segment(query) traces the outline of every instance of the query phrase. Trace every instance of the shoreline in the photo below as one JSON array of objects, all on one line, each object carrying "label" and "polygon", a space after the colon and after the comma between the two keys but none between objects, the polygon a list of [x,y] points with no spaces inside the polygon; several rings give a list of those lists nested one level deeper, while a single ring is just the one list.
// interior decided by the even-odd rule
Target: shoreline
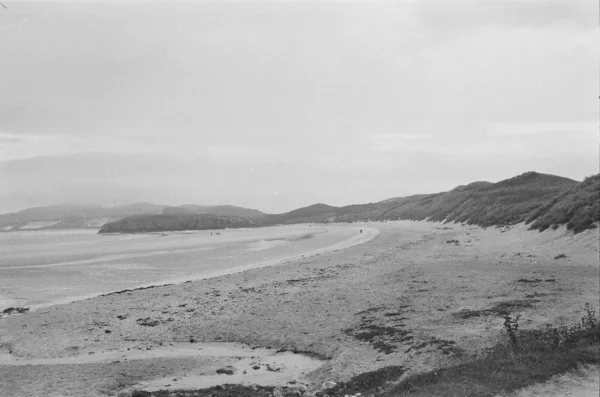
[{"label": "shoreline", "polygon": [[[132,291],[185,283],[208,279],[265,267],[270,266],[276,266],[303,258],[308,258],[328,252],[348,248],[356,245],[365,243],[377,237],[379,233],[378,229],[364,227],[363,233],[332,245],[316,249],[299,254],[290,255],[286,257],[251,263],[219,271],[214,271],[200,275],[193,275],[189,277],[185,277],[161,280],[129,286],[128,288],[60,299],[45,303],[36,304],[17,308],[27,309],[32,312],[42,309],[96,298],[96,297]],[[3,307],[2,302],[4,301],[0,300],[0,311],[12,307],[10,306]],[[7,297],[5,301],[17,302],[17,300]],[[191,234],[184,232],[174,232],[177,234]],[[31,266],[34,267],[42,267],[50,265]],[[28,268],[28,266],[22,266],[21,268]],[[336,223],[331,225],[338,226]],[[324,233],[327,231],[323,231],[319,233]]]}]

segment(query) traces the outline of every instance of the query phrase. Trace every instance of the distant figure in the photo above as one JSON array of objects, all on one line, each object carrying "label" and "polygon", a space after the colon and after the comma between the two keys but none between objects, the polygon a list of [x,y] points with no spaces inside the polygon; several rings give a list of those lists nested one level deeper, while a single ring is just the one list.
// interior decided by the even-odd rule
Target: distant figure
[{"label": "distant figure", "polygon": [[360,231],[361,235],[363,231],[362,230],[361,228]]}]

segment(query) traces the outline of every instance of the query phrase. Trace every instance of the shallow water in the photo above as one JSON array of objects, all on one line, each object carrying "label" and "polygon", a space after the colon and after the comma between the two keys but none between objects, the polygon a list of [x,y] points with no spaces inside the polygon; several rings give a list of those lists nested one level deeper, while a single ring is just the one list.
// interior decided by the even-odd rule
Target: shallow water
[{"label": "shallow water", "polygon": [[90,230],[58,231],[33,231],[10,233],[0,233],[0,310],[12,306],[37,308],[52,304],[67,302],[104,293],[136,287],[205,278],[272,264],[358,243],[369,239],[376,235],[376,230],[364,229],[361,235],[358,228],[350,225],[293,225],[253,229],[220,230],[220,236],[213,231],[200,231],[142,234],[122,234],[100,235]]},{"label": "shallow water", "polygon": [[[173,375],[140,383],[133,387],[147,390],[170,389],[197,389],[226,384],[287,385],[291,382],[298,385],[297,381],[305,374],[320,367],[325,361],[309,356],[287,352],[279,352],[269,349],[253,349],[243,344],[231,343],[186,343],[155,348],[151,350],[133,350],[98,352],[93,354],[85,353],[79,355],[66,357],[25,359],[13,357],[10,353],[0,351],[0,365],[20,366],[27,365],[64,365],[127,362],[152,359],[193,357],[197,359],[198,366],[183,374]],[[219,368],[231,371],[228,375],[216,373]]]}]

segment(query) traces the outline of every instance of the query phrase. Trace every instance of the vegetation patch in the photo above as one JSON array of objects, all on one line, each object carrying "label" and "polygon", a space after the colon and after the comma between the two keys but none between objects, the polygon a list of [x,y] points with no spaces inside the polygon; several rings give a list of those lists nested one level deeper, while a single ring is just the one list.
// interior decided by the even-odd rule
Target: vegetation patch
[{"label": "vegetation patch", "polygon": [[543,281],[543,280],[535,278],[533,279],[528,279],[520,278],[522,279],[518,279],[517,282],[524,283],[539,283]]},{"label": "vegetation patch", "polygon": [[531,294],[525,295],[526,298],[533,298],[546,296],[549,294],[543,293],[533,292],[535,293]]},{"label": "vegetation patch", "polygon": [[2,313],[2,314],[6,315],[17,314],[21,314],[29,311],[29,308],[15,307],[10,307],[8,308],[3,310]]},{"label": "vegetation patch", "polygon": [[356,313],[362,316],[360,324],[357,328],[348,328],[343,331],[345,334],[353,337],[357,340],[368,343],[375,349],[385,354],[389,354],[397,350],[399,344],[404,343],[413,339],[412,332],[407,330],[403,329],[405,325],[401,322],[407,317],[399,317],[406,306],[401,306],[398,312],[384,314],[388,319],[385,325],[377,324],[381,319],[367,317],[372,313],[383,310],[385,308],[372,308]]},{"label": "vegetation patch", "polygon": [[567,190],[557,195],[532,213],[527,221],[529,222],[533,221],[531,228],[543,231],[549,228],[557,229],[559,225],[566,225],[567,229],[577,233],[590,229],[596,228],[597,224],[600,220],[600,202],[598,199],[600,195],[600,174],[598,174],[587,178],[582,182],[571,187]]},{"label": "vegetation patch", "polygon": [[465,309],[453,314],[457,317],[464,319],[475,317],[492,316],[504,316],[510,313],[515,310],[519,310],[533,307],[533,303],[539,302],[539,300],[531,299],[526,300],[514,300],[502,302],[496,304],[492,307],[488,309],[474,310]]},{"label": "vegetation patch", "polygon": [[374,393],[388,385],[392,381],[396,380],[402,376],[407,370],[401,366],[389,366],[377,370],[364,373],[358,375],[345,382],[340,382],[333,387],[321,392],[315,394],[316,397],[322,397],[326,396],[333,397],[341,397],[349,395],[355,395],[359,393],[364,395]]},{"label": "vegetation patch", "polygon": [[161,321],[157,319],[153,319],[149,317],[145,318],[140,318],[136,320],[136,323],[141,326],[155,327],[161,323]]},{"label": "vegetation patch", "polygon": [[[151,289],[174,285],[172,284],[160,284],[162,285],[149,286],[145,287],[141,287],[130,289],[125,289],[108,293],[99,295],[100,296],[105,296],[118,295],[126,293],[130,293],[134,291],[137,291]],[[94,298],[89,298],[92,299]]]},{"label": "vegetation patch", "polygon": [[563,253],[561,254],[560,254],[554,257],[555,261],[556,260],[564,258],[567,258],[567,255]]},{"label": "vegetation patch", "polygon": [[177,397],[271,397],[276,394],[282,397],[298,397],[304,394],[304,389],[285,387],[261,386],[249,386],[230,384],[219,386],[215,386],[210,388],[197,390],[161,390],[152,392],[139,390],[133,391],[130,397],[172,397],[173,395]]},{"label": "vegetation patch", "polygon": [[388,389],[375,395],[378,397],[413,396],[433,397],[440,396],[464,396],[491,397],[513,391],[537,383],[546,381],[554,376],[574,369],[581,364],[599,364],[600,328],[595,316],[595,311],[586,304],[584,315],[579,323],[571,326],[547,326],[543,329],[523,330],[519,328],[519,316],[514,317],[509,314],[505,315],[505,328],[508,341],[497,345],[487,350],[475,360],[458,365],[411,376]]},{"label": "vegetation patch", "polygon": [[373,312],[380,311],[384,309],[384,307],[372,307],[374,308],[369,308],[356,313],[354,314],[356,315],[360,315],[367,314]]}]

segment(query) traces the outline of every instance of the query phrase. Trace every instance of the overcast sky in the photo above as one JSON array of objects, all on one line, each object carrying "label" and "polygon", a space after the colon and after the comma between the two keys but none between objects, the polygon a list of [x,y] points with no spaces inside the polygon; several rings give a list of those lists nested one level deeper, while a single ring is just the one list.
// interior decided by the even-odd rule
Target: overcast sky
[{"label": "overcast sky", "polygon": [[318,202],[340,205],[378,201],[392,197],[442,191],[477,180],[497,181],[531,170],[579,179],[598,172],[598,99],[599,95],[598,0],[458,0],[374,2],[320,1],[41,1],[3,0],[0,11],[0,212],[63,202],[93,202],[106,205],[143,201],[167,204],[234,204],[272,212],[281,212]]}]

